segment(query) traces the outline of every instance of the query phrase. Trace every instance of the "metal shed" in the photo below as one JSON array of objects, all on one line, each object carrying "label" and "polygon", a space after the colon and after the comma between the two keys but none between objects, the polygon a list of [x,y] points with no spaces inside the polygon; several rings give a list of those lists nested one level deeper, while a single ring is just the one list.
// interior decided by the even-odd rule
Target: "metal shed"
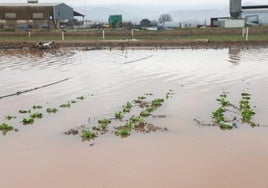
[{"label": "metal shed", "polygon": [[[24,25],[30,28],[59,28],[60,21],[67,20],[73,20],[75,15],[79,14],[74,11],[71,7],[63,3],[4,3],[0,3],[0,27],[5,28],[11,28],[15,29],[19,28]],[[79,16],[83,16],[81,13]]]}]

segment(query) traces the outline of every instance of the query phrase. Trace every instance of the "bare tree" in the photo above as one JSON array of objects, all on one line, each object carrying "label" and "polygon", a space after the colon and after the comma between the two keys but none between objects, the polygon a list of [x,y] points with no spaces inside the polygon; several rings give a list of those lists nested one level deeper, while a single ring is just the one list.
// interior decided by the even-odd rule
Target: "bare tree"
[{"label": "bare tree", "polygon": [[159,23],[163,24],[168,21],[172,21],[172,17],[168,14],[162,14],[159,19],[158,18]]}]

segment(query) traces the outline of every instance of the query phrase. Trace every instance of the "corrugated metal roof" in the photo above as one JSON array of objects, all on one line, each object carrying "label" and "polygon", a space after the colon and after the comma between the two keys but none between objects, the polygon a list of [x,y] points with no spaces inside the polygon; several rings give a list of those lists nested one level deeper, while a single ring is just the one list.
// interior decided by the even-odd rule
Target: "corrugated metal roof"
[{"label": "corrugated metal roof", "polygon": [[43,7],[52,6],[56,6],[61,4],[65,4],[63,3],[0,3],[0,8],[2,5],[2,7],[6,6],[7,7],[14,7],[25,6],[23,7],[27,6],[32,7],[30,6],[39,7]]}]

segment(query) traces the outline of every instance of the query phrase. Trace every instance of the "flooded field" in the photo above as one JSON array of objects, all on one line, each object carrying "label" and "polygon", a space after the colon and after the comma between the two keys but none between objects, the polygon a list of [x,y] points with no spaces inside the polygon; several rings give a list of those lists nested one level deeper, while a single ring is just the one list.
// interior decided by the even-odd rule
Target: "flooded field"
[{"label": "flooded field", "polygon": [[[6,188],[29,187],[62,187],[66,188],[79,187],[106,188],[164,188],[215,188],[236,187],[251,188],[268,188],[268,96],[268,48],[261,49],[232,49],[208,50],[204,49],[194,50],[190,49],[178,50],[112,50],[88,51],[67,49],[54,52],[32,52],[12,50],[0,51],[0,125],[14,126],[9,130],[2,130],[0,137],[1,160],[0,187]],[[115,135],[117,126],[124,126],[126,117],[139,116],[144,107],[139,107],[138,99],[150,103],[157,98],[165,100],[147,116],[143,117],[146,122],[145,127],[152,126],[150,131],[131,130],[130,136],[123,138]],[[112,120],[111,124],[107,125],[104,132],[97,132],[97,136],[94,140],[82,141],[81,134],[83,129],[93,131],[92,127],[98,125],[98,121],[105,119]],[[222,120],[216,123],[215,111],[222,105],[226,110],[224,120],[233,128],[229,130],[222,130]],[[116,119],[115,114],[119,112],[126,106],[128,101],[131,105],[131,112],[125,113],[122,120]],[[250,117],[243,117],[243,108],[245,103],[250,105]],[[71,129],[79,132],[74,135],[65,135]],[[34,113],[34,123],[27,122]],[[38,114],[43,117],[37,118]]]}]

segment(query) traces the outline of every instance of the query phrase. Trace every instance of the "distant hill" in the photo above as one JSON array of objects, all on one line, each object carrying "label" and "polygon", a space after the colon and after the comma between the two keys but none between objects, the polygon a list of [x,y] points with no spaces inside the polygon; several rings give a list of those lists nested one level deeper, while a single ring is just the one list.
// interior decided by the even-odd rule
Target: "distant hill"
[{"label": "distant hill", "polygon": [[75,10],[80,12],[86,15],[85,19],[95,21],[104,22],[108,22],[109,15],[118,14],[122,15],[124,21],[130,21],[134,23],[139,23],[142,19],[146,18],[151,20],[158,20],[161,14],[170,14],[174,21],[185,22],[199,22],[204,23],[205,18],[207,20],[212,17],[225,17],[229,15],[228,11],[229,12],[228,8],[218,9],[193,9],[185,10],[176,9],[176,7],[164,7],[160,8],[156,6],[143,7],[127,5],[114,5],[110,6],[101,6],[97,7],[95,6],[75,7]]}]

